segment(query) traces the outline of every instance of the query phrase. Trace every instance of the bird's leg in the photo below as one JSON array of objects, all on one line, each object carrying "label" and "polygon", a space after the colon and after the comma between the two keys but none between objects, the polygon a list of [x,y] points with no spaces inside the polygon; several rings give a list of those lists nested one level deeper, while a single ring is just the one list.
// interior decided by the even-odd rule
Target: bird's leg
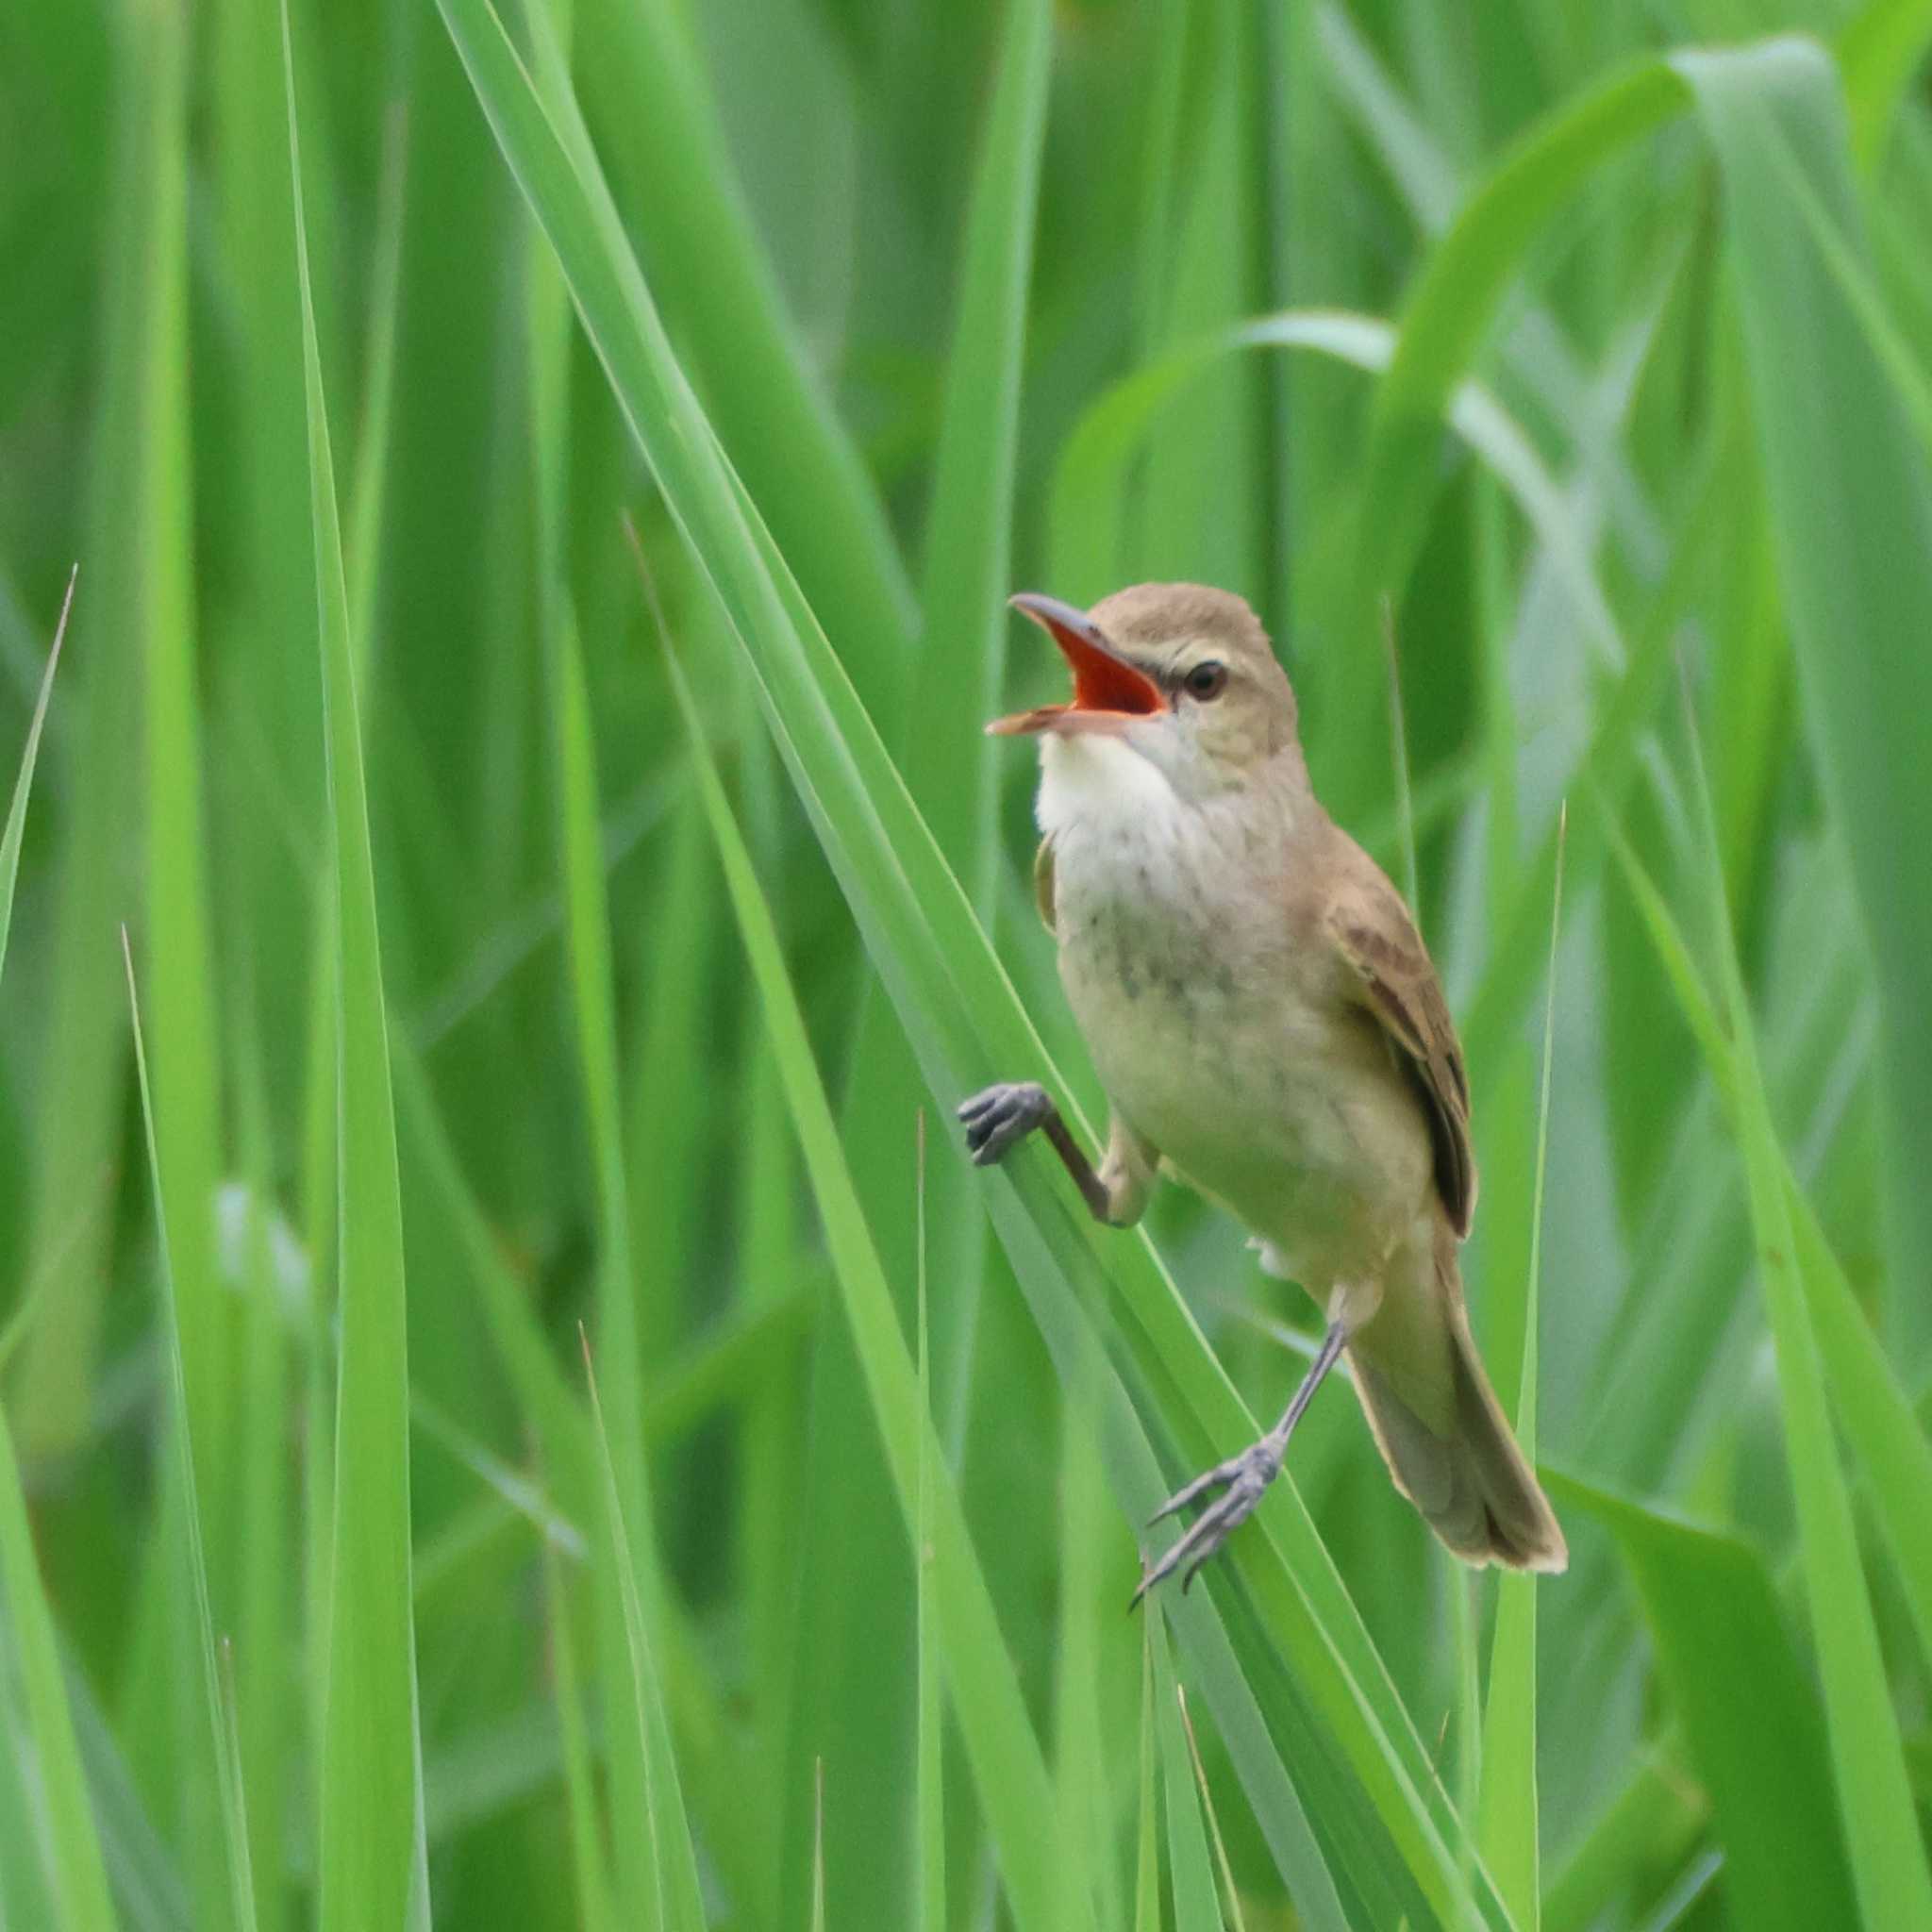
[{"label": "bird's leg", "polygon": [[1145,1572],[1134,1595],[1134,1603],[1180,1566],[1187,1565],[1182,1586],[1184,1592],[1202,1565],[1220,1549],[1233,1530],[1251,1514],[1281,1467],[1290,1437],[1315,1392],[1341,1353],[1350,1333],[1342,1322],[1332,1322],[1307,1372],[1279,1422],[1269,1433],[1246,1450],[1197,1476],[1166,1502],[1150,1521],[1157,1522],[1184,1508],[1212,1491],[1222,1492],[1155,1565]]},{"label": "bird's leg", "polygon": [[1098,1171],[1074,1139],[1052,1099],[1038,1083],[999,1083],[970,1098],[958,1108],[973,1160],[979,1165],[996,1165],[1025,1135],[1037,1129],[1045,1134],[1095,1219],[1109,1225],[1127,1226],[1140,1219],[1158,1164],[1158,1154],[1139,1137],[1116,1112],[1111,1119],[1108,1149]]}]

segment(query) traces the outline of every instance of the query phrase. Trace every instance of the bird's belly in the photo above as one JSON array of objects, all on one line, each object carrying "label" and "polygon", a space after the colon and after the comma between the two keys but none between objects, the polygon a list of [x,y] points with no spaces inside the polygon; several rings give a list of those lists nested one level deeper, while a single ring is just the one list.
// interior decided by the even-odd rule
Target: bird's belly
[{"label": "bird's belly", "polygon": [[1268,1265],[1323,1297],[1335,1283],[1379,1280],[1391,1247],[1407,1238],[1425,1201],[1431,1168],[1426,1130],[1415,1102],[1373,1030],[1313,1000],[1278,961],[1271,973],[1245,971],[1208,945],[1139,948],[1112,934],[1109,942],[1064,944],[1060,966],[1067,993],[1110,1099],[1184,1180],[1229,1209],[1263,1245]]}]

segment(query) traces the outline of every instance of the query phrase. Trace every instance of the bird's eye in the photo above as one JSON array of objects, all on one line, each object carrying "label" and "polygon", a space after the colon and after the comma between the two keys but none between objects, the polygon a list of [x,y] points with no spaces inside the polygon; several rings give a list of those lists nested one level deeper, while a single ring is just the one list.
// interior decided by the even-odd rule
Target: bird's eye
[{"label": "bird's eye", "polygon": [[1227,665],[1218,660],[1205,660],[1192,668],[1184,678],[1184,690],[1195,700],[1205,702],[1218,698],[1225,689],[1228,677]]}]

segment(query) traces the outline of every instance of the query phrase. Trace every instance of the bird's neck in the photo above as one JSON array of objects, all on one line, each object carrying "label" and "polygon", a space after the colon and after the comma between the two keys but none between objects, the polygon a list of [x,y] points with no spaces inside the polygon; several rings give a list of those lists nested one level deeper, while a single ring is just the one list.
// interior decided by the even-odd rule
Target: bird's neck
[{"label": "bird's neck", "polygon": [[1160,843],[1184,844],[1265,861],[1321,816],[1299,744],[1291,742],[1260,765],[1222,785],[1178,786],[1161,765],[1120,739],[1096,735],[1043,739],[1037,818],[1042,833],[1057,841],[1111,842],[1126,832]]}]

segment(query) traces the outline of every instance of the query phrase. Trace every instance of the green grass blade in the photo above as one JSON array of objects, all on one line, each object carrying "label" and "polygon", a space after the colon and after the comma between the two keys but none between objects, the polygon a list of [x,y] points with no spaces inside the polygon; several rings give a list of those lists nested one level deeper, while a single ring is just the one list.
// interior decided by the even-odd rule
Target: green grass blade
[{"label": "green grass blade", "polygon": [[[796,587],[715,449],[597,183],[577,172],[582,142],[551,125],[483,0],[443,0],[443,14],[503,148],[551,239],[629,423],[762,679],[791,770],[908,1026],[920,1032],[928,1083],[945,1101],[989,1074],[1041,1064],[1039,1041]],[[1445,1914],[1457,1910],[1462,1881],[1442,1836],[1456,1827],[1426,1755],[1291,1482],[1276,1484],[1235,1561],[1257,1590],[1274,1638],[1290,1654],[1409,1871]],[[1255,1436],[1255,1425],[1144,1242],[1115,1240],[1107,1256],[1136,1358],[1179,1420],[1183,1455],[1208,1459]],[[1074,1226],[1042,1165],[1029,1158],[987,1185],[987,1195],[1044,1333],[1072,1346],[1070,1284],[1091,1279],[1091,1232]],[[1144,1516],[1166,1482],[1141,1439],[1124,1506]]]},{"label": "green grass blade", "polygon": [[4,972],[23,840],[34,773],[78,575],[77,564],[70,573],[45,668],[42,677],[5,825],[0,834],[0,972]]},{"label": "green grass blade", "polygon": [[184,1557],[192,1588],[202,1679],[203,1707],[218,1782],[231,1924],[241,1932],[252,1932],[256,1924],[255,1887],[238,1738],[218,1657],[196,1475],[185,1359],[152,1091],[144,1045],[131,952],[125,928],[122,935],[135,1057],[159,1250],[159,1268],[166,1319],[170,1370],[170,1433],[187,1537]]},{"label": "green grass blade", "polygon": [[1032,1929],[1064,1924],[1055,1859],[1054,1808],[1044,1766],[1008,1661],[989,1591],[927,1414],[917,1407],[917,1381],[837,1135],[768,910],[702,736],[681,673],[667,659],[692,740],[700,787],[786,1089],[908,1533],[918,1534],[920,1468],[924,1459],[932,1502],[930,1585],[953,1705],[1001,1859],[1002,1876],[1018,1923]]},{"label": "green grass blade", "polygon": [[1198,1740],[1183,1690],[1179,1694],[1180,1718],[1185,1731],[1190,1757],[1221,1884],[1231,1932],[1245,1932],[1245,1924],[1234,1874],[1219,1822]]},{"label": "green grass blade", "polygon": [[[968,218],[957,319],[936,454],[922,590],[922,638],[910,715],[916,720],[991,717],[997,707],[1008,624],[1004,598],[1013,588],[1009,563],[1023,350],[1041,147],[1044,136],[1053,9],[1046,0],[1007,0],[1005,41]],[[992,833],[992,745],[980,732],[920,732],[913,794],[976,908],[989,906],[997,855]]]},{"label": "green grass blade", "polygon": [[363,401],[357,433],[348,525],[345,533],[345,569],[350,587],[350,632],[359,673],[367,673],[375,636],[384,509],[391,469],[390,455],[408,164],[408,123],[404,109],[392,108],[385,125],[363,365],[365,372]]},{"label": "green grass blade", "polygon": [[1179,1689],[1174,1672],[1164,1624],[1150,1617],[1154,1675],[1153,1684],[1162,1767],[1162,1790],[1175,1932],[1222,1932],[1223,1925],[1206,1833],[1184,1728]]},{"label": "green grass blade", "polygon": [[327,416],[309,284],[291,27],[284,6],[283,35],[308,407],[309,469],[326,748],[333,830],[338,1018],[338,1153],[341,1357],[337,1390],[333,1531],[329,1583],[327,1675],[321,1792],[321,1923],[325,1931],[426,1924],[428,1913],[411,1581],[408,1362],[403,1233],[385,1002],[359,716]]},{"label": "green grass blade", "polygon": [[1654,1863],[1667,1870],[1680,1865],[1707,1826],[1707,1801],[1681,1772],[1664,1764],[1655,1753],[1641,1757],[1634,1775],[1553,1876],[1542,1905],[1545,1932],[1582,1932],[1603,1923],[1605,1913],[1624,1897],[1631,1870]]},{"label": "green grass blade", "polygon": [[[237,1792],[246,1791],[257,1915],[275,1927],[284,1923],[291,1890],[284,1853],[289,1838],[289,1776],[300,1755],[290,1743],[301,1731],[290,1724],[289,1668],[294,1655],[291,1559],[296,1528],[289,1449],[295,1332],[282,1303],[289,1272],[277,1248],[268,1084],[252,996],[250,956],[244,953],[240,981],[245,991],[229,1012],[230,1057],[239,1134],[238,1166],[244,1193],[234,1259],[242,1299],[238,1518],[241,1547],[237,1568],[238,1608],[232,1641],[223,1635],[224,1693],[236,1734]],[[316,1291],[312,1274],[305,1284],[311,1298]]]},{"label": "green grass blade", "polygon": [[[73,1452],[88,1435],[110,1270],[112,1174],[123,1155],[126,1032],[111,936],[127,911],[125,861],[140,824],[141,762],[127,754],[141,735],[142,555],[138,534],[142,480],[147,469],[142,387],[151,368],[150,212],[154,191],[151,133],[166,75],[148,56],[148,15],[125,17],[113,40],[106,97],[89,117],[91,143],[107,121],[112,157],[91,421],[85,556],[91,582],[75,625],[72,802],[62,820],[49,1011],[43,1023],[59,1080],[43,1082],[32,1121],[34,1269],[46,1269],[53,1318],[35,1324],[12,1384],[12,1421],[22,1456]],[[73,1238],[82,1203],[97,1204]],[[75,1526],[84,1540],[98,1531],[98,1521]]]},{"label": "green grass blade", "polygon": [[917,1916],[914,1932],[946,1932],[946,1901],[942,1681],[932,1572],[934,1474],[930,1448],[931,1390],[925,1227],[925,1133],[924,1113],[918,1117],[917,1291],[917,1364],[920,1427],[916,1461],[913,1560],[915,1574],[916,1709]]},{"label": "green grass blade", "polygon": [[[1924,1498],[1932,1492],[1932,1447],[1905,1391],[1890,1366],[1852,1287],[1786,1157],[1781,1176],[1796,1240],[1796,1259],[1840,1425],[1871,1484],[1874,1505],[1898,1571],[1923,1655],[1932,1658],[1932,1553],[1923,1533]],[[1622,833],[1611,826],[1612,848],[1672,991],[1717,1083],[1734,1112],[1741,1106],[1732,1038],[1665,898]]]},{"label": "green grass blade", "polygon": [[[703,1932],[705,1918],[690,1829],[664,1707],[662,1683],[639,1588],[640,1562],[631,1546],[612,1448],[586,1341],[585,1356],[592,1417],[600,1456],[606,1538],[615,1557],[628,1662],[626,1715],[636,1733],[636,1745],[645,1766],[643,1831],[652,1882],[651,1898],[630,1902],[645,1907],[644,1917],[631,1921],[673,1932]],[[637,1831],[640,1821],[621,1817],[618,1831]]]},{"label": "green grass blade", "polygon": [[557,1701],[563,1755],[571,1853],[576,1890],[576,1918],[586,1932],[610,1932],[616,1924],[607,1873],[602,1836],[602,1817],[594,1778],[590,1728],[561,1559],[553,1539],[545,1538],[542,1546],[544,1597],[555,1661]]},{"label": "green grass blade", "polygon": [[1841,224],[1841,211],[1831,208],[1788,142],[1774,138],[1762,155],[1798,214],[1846,308],[1866,338],[1874,361],[1890,387],[1892,396],[1917,438],[1921,458],[1932,454],[1932,384],[1921,350],[1893,318],[1873,265],[1863,258],[1856,231],[1848,233]]},{"label": "green grass blade", "polygon": [[[40,1570],[12,1434],[0,1409],[0,1575],[47,1818],[48,1880],[65,1932],[95,1932],[116,1924],[101,1846],[69,1707],[56,1625]],[[70,574],[0,843],[0,973],[4,970],[21,850],[37,758],[77,578],[77,568]]]},{"label": "green grass blade", "polygon": [[1882,156],[1887,137],[1932,41],[1932,6],[1925,0],[1866,0],[1839,31],[1837,48],[1856,152],[1861,167],[1869,172]]},{"label": "green grass blade", "polygon": [[110,1932],[116,1924],[97,1825],[78,1750],[63,1674],[57,1627],[39,1567],[11,1430],[0,1413],[0,1584],[4,1584],[11,1638],[24,1691],[28,1729],[38,1761],[41,1791],[47,1812],[47,1878],[64,1932]]},{"label": "green grass blade", "polygon": [[[1168,45],[1183,58],[1186,77],[1158,104],[1157,133],[1144,153],[1147,225],[1137,263],[1138,323],[1163,343],[1210,330],[1269,305],[1262,213],[1267,189],[1259,168],[1263,11],[1237,4],[1213,4],[1184,8]],[[1273,591],[1266,546],[1278,523],[1267,367],[1240,362],[1211,370],[1185,410],[1168,411],[1155,426],[1141,479],[1135,554],[1144,576],[1208,581],[1247,591],[1265,611]]]},{"label": "green grass blade", "polygon": [[[596,1174],[599,1347],[605,1351],[613,1400],[610,1448],[625,1524],[636,1524],[636,1537],[607,1546],[601,1664],[608,1701],[624,1672],[633,1667],[624,1598],[610,1596],[610,1564],[620,1590],[640,1594],[657,1629],[663,1586],[659,1578],[643,1449],[641,1411],[642,1357],[639,1336],[639,1288],[632,1260],[630,1204],[620,1126],[619,1081],[608,921],[598,843],[595,774],[587,693],[576,633],[559,594],[553,590],[552,704],[560,777],[561,831],[578,1062],[589,1137]],[[652,1803],[649,1762],[634,1749],[639,1738],[626,1727],[612,1739],[614,1804],[621,1820]],[[658,1882],[643,1857],[647,1842],[621,1826],[615,1837],[624,1907],[634,1919],[647,1913],[649,1888]],[[646,1568],[635,1574],[628,1568],[633,1552]]]},{"label": "green grass blade", "polygon": [[1932,1442],[1887,1359],[1812,1207],[1787,1165],[1785,1188],[1795,1236],[1797,1265],[1807,1294],[1840,1425],[1869,1478],[1876,1512],[1903,1586],[1924,1658],[1932,1658],[1932,1543],[1924,1533],[1924,1500],[1932,1494]]},{"label": "green grass blade", "polygon": [[[631,1630],[631,1600],[637,1597],[652,1630],[661,1630],[663,1594],[641,1420],[644,1347],[635,1228],[624,1137],[609,913],[602,857],[596,752],[581,644],[566,574],[568,314],[564,289],[552,260],[534,258],[526,275],[535,565],[558,793],[558,834],[577,1068],[595,1182],[597,1328],[612,1398],[612,1424],[607,1442],[622,1510],[602,1517],[606,1531],[596,1569],[599,1664],[605,1707],[643,1710],[637,1636]],[[618,1907],[635,1924],[667,1924],[674,1882],[664,1864],[670,1848],[660,1826],[661,1780],[654,1774],[650,1723],[616,1725],[609,1741]],[[575,24],[570,8],[558,8],[545,15],[550,30],[538,36],[539,74],[553,98],[568,90],[565,49]],[[670,1270],[652,1297],[654,1342],[661,1349],[671,1321]],[[667,1073],[645,1055],[643,1064],[650,1080]],[[647,1690],[653,1714],[660,1698],[654,1680]],[[631,1823],[642,1816],[651,1824],[642,1833]],[[632,1571],[633,1552],[646,1567]]]},{"label": "green grass blade", "polygon": [[393,1035],[393,1068],[399,1118],[412,1174],[419,1171],[451,1223],[495,1354],[561,1493],[582,1507],[592,1498],[586,1419],[535,1318],[523,1284],[516,1278],[467,1182],[419,1058],[399,1031]]},{"label": "green grass blade", "polygon": [[845,662],[881,717],[895,717],[906,688],[907,640],[916,621],[914,599],[878,497],[858,451],[836,416],[785,309],[761,242],[751,228],[697,65],[675,8],[619,0],[585,0],[578,24],[582,65],[614,157],[614,174],[642,218],[652,275],[714,409],[722,440],[765,506],[816,607],[824,609]]},{"label": "green grass blade", "polygon": [[[1431,452],[1449,397],[1467,372],[1526,248],[1544,224],[1604,163],[1688,108],[1690,94],[1683,79],[1663,60],[1643,59],[1612,72],[1521,135],[1494,166],[1431,253],[1405,303],[1398,349],[1375,394],[1347,575],[1343,619],[1353,642],[1325,696],[1341,714],[1337,728],[1365,739],[1381,735],[1374,725],[1374,629],[1383,598],[1399,599],[1419,547],[1438,475]],[[1330,804],[1346,809],[1357,802],[1339,798]]]},{"label": "green grass blade", "polygon": [[[921,631],[903,725],[887,727],[907,749],[911,790],[983,918],[991,921],[998,880],[993,744],[978,732],[933,732],[932,719],[991,716],[998,708],[1011,572],[1022,370],[1053,25],[1042,0],[1006,0],[955,275],[951,327],[925,519]],[[892,1558],[897,1541],[890,1480],[870,1440],[815,1430],[810,1497],[845,1496],[874,1541],[838,1565],[810,1567],[804,1612],[827,1630],[823,1709],[803,1708],[797,1737],[810,1733],[845,1801],[832,1818],[836,1886],[848,1885],[857,1856],[896,1857],[869,1822],[909,1774],[890,1743],[913,1732],[912,1713],[857,1704],[832,1688],[865,1671],[868,1652],[906,1644],[901,1609],[877,1592],[841,1603],[858,1569]],[[991,1393],[1025,1372],[1013,1361],[1013,1323],[984,1306],[989,1241],[969,1173],[948,1158],[921,1176],[927,1206],[927,1266],[948,1291],[932,1306],[931,1367],[939,1437],[968,1479],[987,1467],[986,1441],[1008,1439]],[[889,1003],[874,987],[864,1001],[841,1103],[843,1141],[888,1278],[905,1284],[914,1271],[908,1125],[925,1100],[919,1071]],[[814,1406],[839,1413],[863,1407],[862,1371],[836,1328],[820,1352],[814,1371]],[[864,1819],[862,1840],[841,1842]]]},{"label": "green grass blade", "polygon": [[822,1762],[814,1772],[811,1903],[811,1932],[826,1932],[825,1873],[824,1847],[824,1775]]},{"label": "green grass blade", "polygon": [[1717,1830],[1726,1853],[1726,1894],[1738,1922],[1767,1931],[1857,1924],[1857,1911],[1831,1788],[1830,1762],[1817,1696],[1786,1631],[1770,1573],[1760,1554],[1740,1540],[1649,1509],[1560,1475],[1552,1482],[1557,1495],[1608,1525],[1630,1570],[1655,1636],[1660,1667],[1713,1807]]},{"label": "green grass blade", "polygon": [[[1922,1101],[1932,1069],[1932,1008],[1924,997],[1924,961],[1932,955],[1932,878],[1897,865],[1897,853],[1932,848],[1932,791],[1917,782],[1915,719],[1932,708],[1932,661],[1921,645],[1932,629],[1932,480],[1886,371],[1816,236],[1792,217],[1785,167],[1798,165],[1856,259],[1865,253],[1835,68],[1817,44],[1790,39],[1732,55],[1682,55],[1676,64],[1693,88],[1723,174],[1745,346],[1777,554],[1804,697],[1803,717],[1817,767],[1846,842],[1875,968],[1885,1031],[1882,1086],[1887,1098],[1892,1271],[1889,1320],[1921,1357],[1932,1339],[1917,1258],[1932,1249],[1932,1113]],[[1790,380],[1800,357],[1807,380]]]},{"label": "green grass blade", "polygon": [[[1396,328],[1377,318],[1337,309],[1304,309],[1258,317],[1222,333],[1179,346],[1120,379],[1089,404],[1063,447],[1054,476],[1049,519],[1053,581],[1068,595],[1090,601],[1117,581],[1124,555],[1128,490],[1135,457],[1159,414],[1219,363],[1255,351],[1288,350],[1311,353],[1374,375],[1388,370],[1400,341]],[[1557,563],[1579,614],[1596,639],[1616,656],[1623,652],[1616,623],[1557,484],[1528,434],[1491,391],[1472,379],[1453,387],[1444,408],[1449,425],[1502,482]]]},{"label": "green grass blade", "polygon": [[1769,1322],[1775,1346],[1786,1447],[1797,1508],[1800,1551],[1819,1659],[1839,1804],[1859,1904],[1867,1924],[1932,1929],[1932,1874],[1918,1829],[1898,1719],[1890,1695],[1848,1494],[1827,1408],[1820,1348],[1794,1261],[1794,1231],[1786,1195],[1784,1168],[1761,1074],[1751,1012],[1733,936],[1700,759],[1696,771],[1704,847],[1706,888],[1716,919],[1724,1016],[1732,1041],[1740,1141]]},{"label": "green grass blade", "polygon": [[1157,1633],[1157,1619],[1143,1620],[1141,1690],[1140,1705],[1138,1799],[1136,1816],[1136,1833],[1134,1932],[1161,1932],[1158,1838],[1157,1824],[1155,1763],[1157,1748],[1154,1711],[1154,1672],[1153,1650]]},{"label": "green grass blade", "polygon": [[[1531,1576],[1506,1574],[1499,1578],[1477,1808],[1478,1839],[1489,1869],[1519,1925],[1535,1932],[1541,1924],[1539,1799],[1537,1774],[1537,1581]],[[1525,1458],[1534,1463],[1537,1452],[1537,1391],[1542,1220],[1555,1041],[1557,971],[1561,924],[1562,828],[1568,811],[1559,816],[1557,877],[1551,914],[1551,934],[1530,1229],[1530,1252],[1520,1326],[1523,1341],[1514,1415],[1515,1436]]]},{"label": "green grass blade", "polygon": [[[201,1491],[197,1512],[209,1534],[208,1579],[225,1620],[236,1611],[232,1535],[239,1324],[215,1263],[215,1195],[225,1158],[205,827],[192,567],[188,317],[190,18],[186,9],[154,8],[146,29],[154,102],[148,132],[151,190],[147,339],[141,383],[142,462],[136,515],[145,734],[145,871],[158,1158],[166,1162],[164,1197],[173,1207],[166,1236],[175,1268],[173,1291]],[[200,1910],[219,1910],[215,1897],[203,1896]]]},{"label": "green grass blade", "polygon": [[1074,1390],[1062,1404],[1058,1491],[1059,1599],[1056,1635],[1054,1770],[1067,1845],[1066,1886],[1074,1896],[1097,1889],[1093,1913],[1104,1926],[1126,1923],[1116,1850],[1120,1786],[1108,1733],[1108,1718],[1121,1715],[1122,1688],[1129,1679],[1137,1634],[1121,1617],[1106,1563],[1111,1541],[1106,1481],[1097,1441],[1101,1411],[1090,1390]]}]

